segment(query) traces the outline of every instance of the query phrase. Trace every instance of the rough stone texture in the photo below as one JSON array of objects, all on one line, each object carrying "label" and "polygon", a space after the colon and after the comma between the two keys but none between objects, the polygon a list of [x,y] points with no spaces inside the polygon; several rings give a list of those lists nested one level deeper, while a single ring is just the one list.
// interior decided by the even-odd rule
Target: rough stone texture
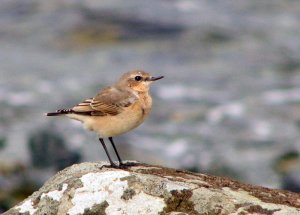
[{"label": "rough stone texture", "polygon": [[68,214],[72,215],[79,214],[123,214],[138,215],[165,214],[172,215],[195,214],[235,214],[239,215],[250,214],[300,214],[300,195],[289,191],[270,189],[242,183],[226,178],[194,173],[186,171],[178,170],[157,166],[135,163],[125,169],[117,169],[108,167],[106,163],[102,162],[100,163],[83,163],[74,165],[59,172],[45,183],[45,185],[22,202],[5,213],[5,215],[20,214]]}]

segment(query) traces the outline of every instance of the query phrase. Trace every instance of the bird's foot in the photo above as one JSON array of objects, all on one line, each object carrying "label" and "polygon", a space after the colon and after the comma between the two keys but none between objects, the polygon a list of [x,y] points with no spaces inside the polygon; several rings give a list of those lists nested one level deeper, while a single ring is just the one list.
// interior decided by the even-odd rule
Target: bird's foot
[{"label": "bird's foot", "polygon": [[133,166],[137,166],[138,164],[139,163],[132,162],[128,162],[126,163],[120,162],[119,165],[116,164],[112,162],[113,163],[111,163],[108,165],[104,165],[101,167],[109,168],[122,169],[126,169]]},{"label": "bird's foot", "polygon": [[103,167],[108,168],[119,168],[119,165],[114,164],[116,163],[111,163],[108,165],[102,165],[102,169]]},{"label": "bird's foot", "polygon": [[126,169],[130,167],[138,165],[137,163],[132,162],[122,163],[122,161],[119,165],[119,168],[122,169]]}]

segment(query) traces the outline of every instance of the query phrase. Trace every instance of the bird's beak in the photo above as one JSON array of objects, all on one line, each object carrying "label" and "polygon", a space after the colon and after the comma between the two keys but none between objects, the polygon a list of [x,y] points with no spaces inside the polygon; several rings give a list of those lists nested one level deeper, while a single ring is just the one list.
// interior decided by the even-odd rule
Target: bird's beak
[{"label": "bird's beak", "polygon": [[164,76],[159,76],[157,77],[153,77],[149,78],[149,81],[154,81],[164,78]]}]

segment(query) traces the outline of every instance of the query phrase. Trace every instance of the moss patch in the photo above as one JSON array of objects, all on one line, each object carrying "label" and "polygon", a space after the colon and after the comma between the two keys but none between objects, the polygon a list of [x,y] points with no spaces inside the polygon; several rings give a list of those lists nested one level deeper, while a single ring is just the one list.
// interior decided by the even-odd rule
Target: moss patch
[{"label": "moss patch", "polygon": [[280,209],[276,209],[272,210],[262,208],[260,205],[238,205],[237,209],[238,208],[243,207],[243,211],[239,212],[240,215],[255,214],[272,215],[276,212],[279,211],[280,211]]},{"label": "moss patch", "polygon": [[109,206],[108,202],[106,201],[102,202],[103,203],[93,205],[91,208],[85,209],[83,214],[86,215],[106,215],[105,209]]},{"label": "moss patch", "polygon": [[132,197],[136,194],[135,190],[129,188],[125,190],[124,191],[124,192],[122,196],[121,195],[121,199],[126,200],[132,199]]},{"label": "moss patch", "polygon": [[164,200],[167,206],[166,206],[161,214],[166,214],[170,212],[182,212],[192,214],[199,214],[194,208],[194,204],[190,199],[193,193],[189,190],[182,190],[180,191],[174,190],[172,191],[171,192],[172,196]]},{"label": "moss patch", "polygon": [[129,175],[131,176],[127,176],[120,179],[122,181],[127,181],[129,187],[131,187],[135,185],[137,183],[139,183],[139,181],[137,177],[133,175]]},{"label": "moss patch", "polygon": [[60,202],[52,199],[47,196],[45,197],[41,198],[43,199],[39,202],[37,209],[39,209],[34,213],[41,214],[53,215],[57,214],[58,210],[58,209]]}]

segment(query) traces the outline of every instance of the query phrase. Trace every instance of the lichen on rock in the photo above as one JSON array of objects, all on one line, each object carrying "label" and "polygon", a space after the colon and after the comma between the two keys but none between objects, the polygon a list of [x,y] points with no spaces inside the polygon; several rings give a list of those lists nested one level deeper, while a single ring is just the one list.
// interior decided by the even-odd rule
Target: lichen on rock
[{"label": "lichen on rock", "polygon": [[241,183],[225,178],[193,173],[191,172],[137,163],[125,169],[119,169],[107,167],[107,163],[102,162],[100,163],[83,163],[74,165],[59,172],[45,183],[41,189],[34,193],[22,202],[5,213],[5,215],[18,214],[28,214],[32,215],[43,214],[67,214],[71,215],[84,214],[92,215],[97,214],[110,214],[149,215],[164,214],[173,215],[196,214],[247,214],[251,213],[264,214],[300,214],[300,195],[291,192],[280,190],[275,190]]}]

